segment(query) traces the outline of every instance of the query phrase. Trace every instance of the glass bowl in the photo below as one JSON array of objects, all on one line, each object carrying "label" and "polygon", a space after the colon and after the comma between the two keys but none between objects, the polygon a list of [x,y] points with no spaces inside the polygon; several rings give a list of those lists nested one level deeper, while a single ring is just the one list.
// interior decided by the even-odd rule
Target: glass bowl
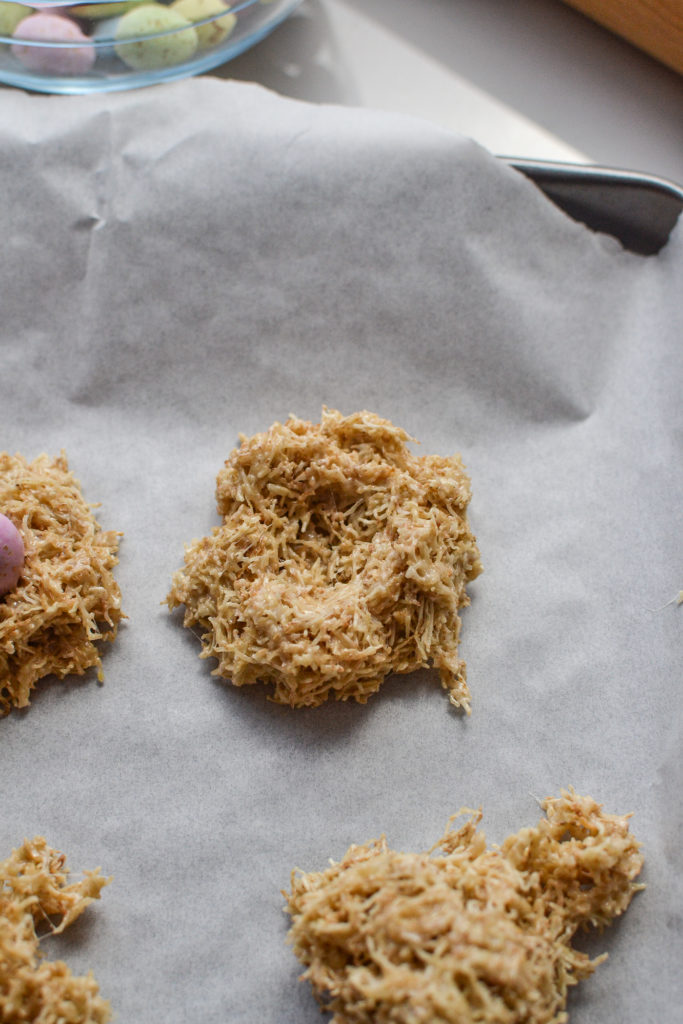
[{"label": "glass bowl", "polygon": [[258,42],[298,7],[302,0],[210,0],[91,0],[87,2],[47,0],[0,2],[0,83],[46,93],[78,94],[129,89],[198,74],[228,61]]}]

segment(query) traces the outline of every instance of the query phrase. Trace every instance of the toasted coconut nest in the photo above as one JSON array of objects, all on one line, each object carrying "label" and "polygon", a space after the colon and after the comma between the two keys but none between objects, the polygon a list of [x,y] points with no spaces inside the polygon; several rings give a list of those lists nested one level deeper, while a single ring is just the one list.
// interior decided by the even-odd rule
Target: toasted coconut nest
[{"label": "toasted coconut nest", "polygon": [[342,860],[321,873],[293,873],[286,909],[294,920],[287,937],[324,1009],[333,1013],[331,1024],[533,1024],[559,1024],[567,1020],[565,1009],[568,988],[590,975],[606,955],[591,960],[570,945],[579,926],[604,926],[626,909],[639,886],[633,882],[644,861],[625,817],[607,815],[593,799],[570,791],[543,803],[546,819],[507,838],[500,848],[487,849],[484,834],[476,829],[482,812],[468,812],[472,817],[458,829],[450,827],[431,851],[415,854],[391,851],[384,838],[349,849]]},{"label": "toasted coconut nest", "polygon": [[184,625],[202,628],[202,657],[219,660],[214,673],[239,686],[259,681],[273,685],[273,700],[293,707],[318,706],[331,696],[364,703],[390,673],[407,673],[433,663],[453,704],[470,710],[464,663],[458,656],[460,625],[458,609],[470,603],[464,587],[482,571],[476,542],[467,522],[470,484],[459,457],[413,456],[405,443],[412,439],[392,423],[366,411],[347,416],[324,408],[320,425],[294,418],[240,442],[218,475],[216,497],[223,524],[186,548],[185,567],[175,574],[167,600],[170,607],[185,605]]},{"label": "toasted coconut nest", "polygon": [[0,510],[20,530],[25,548],[25,563],[17,586],[0,600],[0,716],[30,703],[29,696],[37,681],[50,674],[60,678],[73,674],[80,675],[95,665],[103,678],[97,641],[114,639],[121,616],[120,591],[111,571],[117,563],[118,533],[101,529],[68,466],[65,454],[51,460],[46,454],[29,463],[20,455],[0,454]]},{"label": "toasted coconut nest", "polygon": [[38,837],[26,841],[0,864],[0,1020],[5,1024],[104,1024],[111,1016],[109,1003],[100,997],[98,985],[92,975],[74,976],[64,962],[43,960],[39,946],[39,935],[60,933],[98,896],[108,880],[99,875],[99,869],[85,872],[81,881],[70,883],[64,855],[48,846],[44,838]]}]

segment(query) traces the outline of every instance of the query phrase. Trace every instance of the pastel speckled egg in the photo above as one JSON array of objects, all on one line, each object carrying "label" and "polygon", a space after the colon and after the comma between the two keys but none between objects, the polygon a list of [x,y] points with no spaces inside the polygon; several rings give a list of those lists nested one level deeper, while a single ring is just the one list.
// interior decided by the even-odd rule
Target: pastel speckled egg
[{"label": "pastel speckled egg", "polygon": [[[95,59],[95,49],[76,23],[63,16],[45,13],[35,13],[21,21],[14,30],[13,37],[17,40],[26,40],[27,45],[17,42],[12,45],[11,52],[29,70],[50,74],[71,76],[87,73],[93,66]],[[60,46],[30,45],[30,42],[44,44],[49,42],[73,44],[68,46]]]},{"label": "pastel speckled egg", "polygon": [[181,64],[192,57],[198,46],[197,34],[190,22],[175,11],[156,3],[149,3],[135,8],[122,16],[117,30],[115,50],[120,59],[130,67],[139,70],[152,70]]},{"label": "pastel speckled egg", "polygon": [[104,52],[104,44],[113,42],[119,22],[119,18],[113,17],[108,19],[103,19],[93,23],[92,28],[91,37],[96,44],[101,48],[98,52]]},{"label": "pastel speckled egg", "polygon": [[78,5],[70,8],[70,12],[73,16],[93,21],[97,21],[120,16],[129,10],[144,3],[146,0],[120,0],[120,2],[104,3],[87,3]]},{"label": "pastel speckled egg", "polygon": [[16,587],[23,567],[25,554],[22,536],[11,520],[0,513],[0,598]]},{"label": "pastel speckled egg", "polygon": [[195,24],[198,41],[198,48],[206,49],[219,44],[231,34],[234,29],[237,19],[235,15],[229,12],[229,6],[221,0],[174,0],[170,7],[192,23],[203,22],[207,19],[212,19],[202,24]]},{"label": "pastel speckled egg", "polygon": [[32,9],[21,4],[10,2],[0,2],[0,36],[5,37],[11,37],[17,25],[29,15],[33,13]]}]

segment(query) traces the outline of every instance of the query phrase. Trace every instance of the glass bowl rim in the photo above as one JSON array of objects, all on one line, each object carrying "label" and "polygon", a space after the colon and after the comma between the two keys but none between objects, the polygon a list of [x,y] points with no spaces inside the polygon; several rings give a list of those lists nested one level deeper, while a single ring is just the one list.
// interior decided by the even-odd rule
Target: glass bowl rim
[{"label": "glass bowl rim", "polygon": [[[0,46],[17,46],[44,49],[78,50],[82,48],[106,49],[116,45],[120,46],[137,43],[159,38],[171,37],[190,29],[197,29],[226,17],[262,3],[262,0],[239,0],[233,5],[226,5],[226,9],[200,20],[190,22],[186,25],[169,28],[157,32],[136,36],[126,36],[118,39],[114,36],[97,38],[89,36],[79,40],[41,40],[23,39],[19,36],[6,36],[0,33]],[[10,0],[18,5],[31,9],[33,14],[42,13],[49,13],[52,8],[57,7],[59,12],[53,16],[60,17],[64,7],[81,7],[127,2],[123,0],[69,0],[65,3],[52,2],[44,3],[38,8],[33,7],[28,0]],[[172,5],[159,3],[159,0],[139,0],[131,10],[145,6],[154,5],[170,10]],[[273,0],[266,0],[264,6],[275,6]],[[79,21],[88,20],[87,16],[76,16]],[[114,14],[111,19],[120,20]],[[27,18],[33,16],[27,13]]]}]

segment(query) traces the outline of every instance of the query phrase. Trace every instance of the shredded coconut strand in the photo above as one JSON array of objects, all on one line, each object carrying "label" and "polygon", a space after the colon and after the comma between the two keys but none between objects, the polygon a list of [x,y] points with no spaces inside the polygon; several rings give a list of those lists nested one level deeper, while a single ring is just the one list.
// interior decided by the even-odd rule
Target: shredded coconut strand
[{"label": "shredded coconut strand", "polygon": [[48,847],[44,838],[37,837],[31,841],[26,840],[8,859],[0,863],[0,1021],[4,1024],[103,1024],[111,1018],[109,1003],[100,997],[98,985],[91,974],[75,977],[64,962],[43,960],[39,945],[39,933],[57,934],[67,928],[99,894],[109,880],[100,876],[98,869],[86,872],[81,882],[69,883],[64,854]]},{"label": "shredded coconut strand", "polygon": [[325,1010],[335,1013],[330,1024],[552,1024],[564,1023],[568,987],[589,976],[606,955],[593,960],[570,946],[578,927],[607,925],[627,908],[639,886],[633,882],[644,862],[637,843],[629,832],[628,817],[608,816],[591,797],[580,797],[571,790],[543,803],[546,819],[509,837],[500,848],[487,849],[484,834],[476,829],[482,812],[465,811],[471,818],[457,830],[451,825],[433,849],[417,855],[390,850],[384,838],[349,849],[342,861],[319,873],[293,873],[286,909],[294,920],[287,938]]},{"label": "shredded coconut strand", "polygon": [[243,437],[218,475],[216,497],[223,523],[208,537],[193,541],[186,549],[185,568],[176,573],[167,600],[170,607],[185,606],[184,625],[202,627],[202,657],[219,660],[214,673],[239,686],[259,681],[272,684],[274,701],[296,707],[319,705],[331,696],[365,702],[389,673],[406,673],[433,663],[452,702],[470,712],[464,664],[458,656],[459,608],[470,603],[464,587],[481,572],[478,548],[465,516],[470,496],[469,480],[458,457],[413,456],[405,444],[411,439],[403,430],[367,411],[348,416],[324,408],[320,425],[292,418],[250,438]]},{"label": "shredded coconut strand", "polygon": [[94,665],[102,679],[101,663],[97,640],[114,640],[121,617],[119,588],[112,574],[120,533],[102,531],[69,468],[64,454],[52,460],[46,454],[29,463],[20,455],[0,454],[0,509],[21,532],[25,549],[25,563],[17,587],[0,600],[0,716],[30,703],[29,696],[39,678],[52,674],[60,678],[73,674],[81,674]]}]

